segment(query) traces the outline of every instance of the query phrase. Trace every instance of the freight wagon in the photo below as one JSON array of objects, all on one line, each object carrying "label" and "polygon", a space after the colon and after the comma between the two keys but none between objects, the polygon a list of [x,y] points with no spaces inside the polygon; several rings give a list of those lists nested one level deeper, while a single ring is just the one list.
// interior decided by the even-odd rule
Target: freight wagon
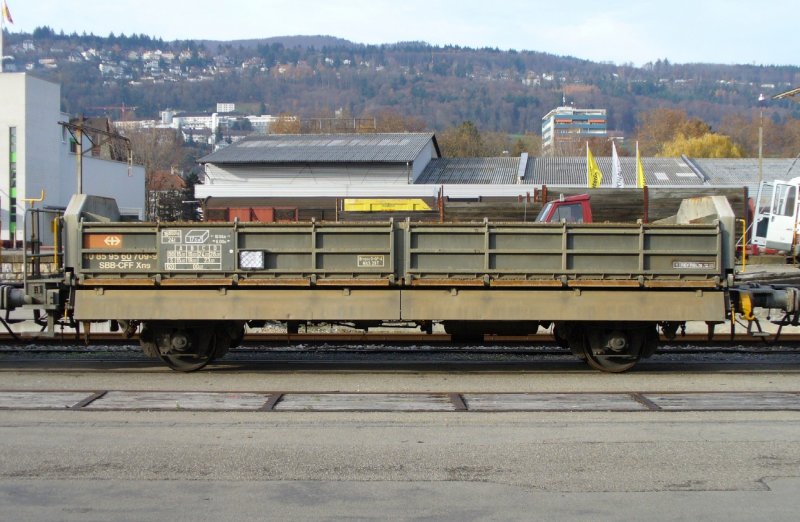
[{"label": "freight wagon", "polygon": [[[734,274],[734,218],[725,197],[700,198],[684,202],[674,224],[552,223],[425,223],[397,220],[375,223],[242,223],[156,223],[122,222],[114,200],[77,194],[62,217],[54,220],[57,270],[47,278],[33,270],[22,288],[5,286],[0,293],[0,308],[31,307],[46,315],[50,329],[60,321],[113,321],[131,334],[138,332],[143,352],[163,359],[171,368],[187,371],[199,369],[241,341],[246,327],[280,320],[291,327],[300,323],[347,322],[361,327],[401,322],[427,327],[438,322],[456,337],[487,333],[531,333],[541,326],[552,326],[557,340],[596,369],[613,372],[626,370],[656,351],[660,331],[670,337],[686,321],[724,322],[734,313],[751,314],[754,307],[780,308],[796,321],[800,298],[796,287],[738,283]],[[45,255],[33,252],[30,263]],[[44,221],[34,212],[30,222]]]}]

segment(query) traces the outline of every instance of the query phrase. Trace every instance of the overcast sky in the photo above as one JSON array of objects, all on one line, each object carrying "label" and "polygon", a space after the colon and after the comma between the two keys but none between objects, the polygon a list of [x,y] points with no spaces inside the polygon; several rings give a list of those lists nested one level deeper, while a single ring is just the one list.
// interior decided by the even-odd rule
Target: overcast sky
[{"label": "overcast sky", "polygon": [[525,0],[196,0],[6,0],[15,23],[6,28],[12,32],[29,31],[44,24],[58,31],[104,35],[141,33],[169,40],[180,39],[232,40],[292,35],[331,35],[359,43],[377,44],[404,41],[423,41],[434,44],[538,51],[599,61],[640,65],[663,58],[675,63],[704,62],[731,64],[800,65],[800,32],[797,27],[797,7],[790,2],[774,0],[604,0]]}]

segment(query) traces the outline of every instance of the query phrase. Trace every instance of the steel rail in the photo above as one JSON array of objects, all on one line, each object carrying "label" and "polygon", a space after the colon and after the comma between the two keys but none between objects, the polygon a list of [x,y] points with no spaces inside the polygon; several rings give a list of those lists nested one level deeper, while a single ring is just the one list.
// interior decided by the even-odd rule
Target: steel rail
[{"label": "steel rail", "polygon": [[[453,344],[450,334],[394,333],[299,333],[295,334],[279,333],[248,333],[245,337],[243,343],[248,345],[253,344],[319,343],[340,344],[345,343],[374,344],[385,343],[406,344],[411,343],[442,344]],[[28,332],[12,334],[1,332],[0,342],[34,342],[43,344],[76,343],[88,345],[100,343],[113,344],[138,344],[138,336],[128,337],[121,333],[92,332],[88,334],[69,332],[50,337],[37,332]],[[690,333],[669,339],[661,335],[661,344],[707,344],[711,342],[718,344],[764,344],[772,342],[776,338],[774,334],[756,336],[744,333],[729,334],[720,330],[710,341],[707,334]],[[483,343],[488,345],[503,344],[537,344],[546,345],[556,343],[550,333],[523,336],[485,335]],[[789,344],[800,343],[800,333],[781,333],[779,342]]]}]

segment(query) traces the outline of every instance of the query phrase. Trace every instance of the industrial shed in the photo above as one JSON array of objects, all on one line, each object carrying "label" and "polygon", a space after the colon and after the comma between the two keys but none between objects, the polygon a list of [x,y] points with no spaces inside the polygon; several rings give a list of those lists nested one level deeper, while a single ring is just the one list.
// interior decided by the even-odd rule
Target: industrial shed
[{"label": "industrial shed", "polygon": [[[447,185],[452,184],[522,184],[558,187],[586,188],[586,157],[523,157],[475,158],[439,158],[431,161],[417,180],[417,184]],[[701,187],[728,186],[747,187],[751,195],[756,193],[758,186],[758,160],[750,158],[742,159],[719,159],[689,158],[684,156],[679,158],[641,157],[648,186],[653,188],[664,187]],[[763,160],[762,173],[764,180],[789,179],[800,175],[800,160],[771,158]],[[636,187],[635,157],[621,157],[620,162],[625,187]],[[611,187],[612,161],[610,157],[594,157],[604,175],[600,187]]]},{"label": "industrial shed", "polygon": [[[744,158],[742,159],[692,159],[692,163],[697,166],[698,170],[706,179],[708,184],[714,186],[722,185],[745,186],[751,195],[755,196],[759,183],[759,160],[755,158]],[[763,158],[762,163],[762,176],[764,181],[785,180],[800,176],[800,160],[789,158]]]},{"label": "industrial shed", "polygon": [[431,159],[440,157],[439,148],[433,133],[410,133],[382,134],[281,135],[261,136],[246,139],[219,150],[199,160],[205,169],[205,183],[196,189],[196,197],[202,198],[218,195],[246,197],[268,192],[281,185],[302,194],[305,187],[320,185],[340,188],[348,185],[413,184]]}]

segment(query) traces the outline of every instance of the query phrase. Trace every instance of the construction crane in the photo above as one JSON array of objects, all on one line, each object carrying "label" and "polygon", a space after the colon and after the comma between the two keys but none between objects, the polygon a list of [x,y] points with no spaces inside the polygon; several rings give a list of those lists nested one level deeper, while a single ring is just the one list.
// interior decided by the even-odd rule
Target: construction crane
[{"label": "construction crane", "polygon": [[792,101],[800,102],[800,97],[794,98],[800,94],[800,88],[795,88],[788,91],[777,94],[772,97],[774,99],[792,99]]}]

